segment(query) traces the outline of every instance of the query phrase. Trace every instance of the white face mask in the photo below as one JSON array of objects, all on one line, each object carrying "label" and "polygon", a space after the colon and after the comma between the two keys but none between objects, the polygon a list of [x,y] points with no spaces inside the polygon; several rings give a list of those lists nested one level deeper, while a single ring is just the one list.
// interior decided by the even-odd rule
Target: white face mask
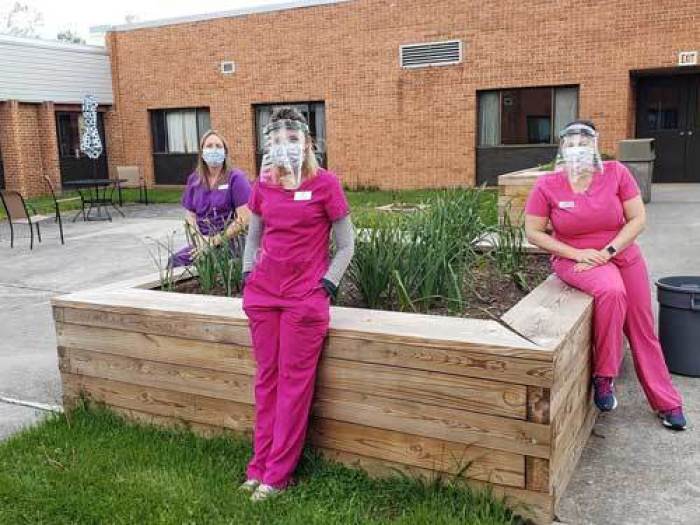
[{"label": "white face mask", "polygon": [[589,166],[593,166],[595,154],[593,148],[585,146],[571,146],[562,150],[562,155],[566,163],[568,163],[581,165],[582,167]]}]

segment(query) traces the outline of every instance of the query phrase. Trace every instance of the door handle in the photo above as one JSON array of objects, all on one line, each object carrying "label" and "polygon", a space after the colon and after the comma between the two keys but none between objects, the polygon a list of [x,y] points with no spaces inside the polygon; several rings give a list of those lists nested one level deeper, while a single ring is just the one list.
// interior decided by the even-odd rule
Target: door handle
[{"label": "door handle", "polygon": [[680,136],[684,136],[685,134],[684,130],[683,132],[682,130],[680,133]]},{"label": "door handle", "polygon": [[688,133],[689,136],[692,136],[693,135],[693,131],[691,130],[689,130]]}]

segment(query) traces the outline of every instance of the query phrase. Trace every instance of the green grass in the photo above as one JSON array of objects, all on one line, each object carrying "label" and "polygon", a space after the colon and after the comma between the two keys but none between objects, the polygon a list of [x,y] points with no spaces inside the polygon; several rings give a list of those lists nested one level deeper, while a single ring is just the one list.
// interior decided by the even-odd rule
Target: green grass
[{"label": "green grass", "polygon": [[450,481],[414,481],[402,476],[387,480],[372,480],[362,473],[321,459],[311,451],[306,452],[300,466],[298,484],[274,500],[255,505],[233,488],[242,480],[250,451],[248,442],[234,437],[203,439],[186,431],[166,430],[128,424],[108,411],[80,408],[68,416],[54,416],[0,444],[0,524],[27,524],[242,524],[329,525],[373,524],[490,525],[519,523],[504,506],[485,492],[472,492]]},{"label": "green grass", "polygon": [[[416,204],[427,201],[430,197],[437,194],[440,190],[417,190],[383,191],[369,189],[365,190],[346,190],[346,195],[354,213],[374,211],[376,207],[395,202]],[[149,203],[169,203],[176,204],[180,203],[183,189],[149,189],[148,193]],[[27,203],[34,207],[37,214],[54,214],[53,202],[49,195],[27,199]],[[125,205],[138,202],[138,189],[124,189],[122,193]],[[77,210],[80,206],[78,201],[62,204],[61,211]],[[0,205],[0,220],[4,220],[6,216],[5,211]],[[77,192],[66,192],[63,197],[70,197],[77,196]],[[493,194],[494,204],[496,197],[496,192],[488,192]],[[494,213],[492,220],[496,221]]]}]

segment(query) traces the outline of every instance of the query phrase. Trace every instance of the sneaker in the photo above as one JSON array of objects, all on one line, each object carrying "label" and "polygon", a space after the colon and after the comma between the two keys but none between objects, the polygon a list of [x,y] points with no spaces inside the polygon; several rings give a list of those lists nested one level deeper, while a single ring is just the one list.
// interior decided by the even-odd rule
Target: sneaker
[{"label": "sneaker", "polygon": [[604,377],[593,377],[594,395],[594,401],[599,410],[605,412],[613,410],[617,407],[617,400],[614,394],[614,383],[612,378]]},{"label": "sneaker", "polygon": [[662,419],[662,423],[664,426],[673,430],[685,430],[687,427],[687,422],[685,418],[681,407],[678,407],[671,410],[659,413],[659,417]]},{"label": "sneaker", "polygon": [[258,502],[266,500],[278,495],[283,491],[281,490],[269,485],[264,484],[260,484],[252,495],[250,499],[254,502]]},{"label": "sneaker", "polygon": [[254,493],[261,484],[260,480],[254,479],[247,479],[244,483],[239,486],[239,490],[243,492]]}]

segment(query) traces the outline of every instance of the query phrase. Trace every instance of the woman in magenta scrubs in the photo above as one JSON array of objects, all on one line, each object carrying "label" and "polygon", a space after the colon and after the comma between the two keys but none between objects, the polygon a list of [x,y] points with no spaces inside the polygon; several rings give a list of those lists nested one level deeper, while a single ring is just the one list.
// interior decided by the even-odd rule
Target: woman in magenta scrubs
[{"label": "woman in magenta scrubs", "polygon": [[241,237],[247,225],[250,214],[247,204],[251,189],[245,173],[233,167],[229,157],[228,145],[218,132],[210,130],[202,137],[199,156],[196,170],[188,177],[187,184],[182,199],[182,205],[187,211],[186,219],[194,244],[184,247],[170,257],[171,267],[190,266],[198,250],[229,241],[232,250],[240,256],[242,249]]},{"label": "woman in magenta scrubs", "polygon": [[[596,404],[601,411],[609,411],[618,406],[613,387],[623,358],[623,332],[629,341],[637,375],[650,405],[658,414],[666,427],[677,430],[686,429],[681,396],[673,386],[654,327],[649,279],[645,260],[635,240],[645,226],[645,211],[636,181],[625,166],[616,161],[602,162],[597,145],[597,131],[590,121],[574,121],[563,130],[554,173],[541,176],[530,194],[526,207],[525,226],[529,241],[553,254],[553,270],[564,282],[594,296],[594,346],[593,381]],[[546,230],[548,221],[554,230],[552,235]]]},{"label": "woman in magenta scrubs", "polygon": [[[243,262],[244,284],[243,306],[249,320],[256,364],[254,453],[247,469],[247,479],[240,489],[251,492],[253,501],[260,501],[278,493],[289,485],[303,448],[313,393],[317,366],[329,324],[329,303],[353,255],[354,239],[349,207],[340,183],[332,173],[317,166],[311,138],[306,120],[297,110],[287,107],[275,110],[265,131],[266,149],[259,179],[255,182],[249,204],[252,213]],[[335,240],[336,252],[331,261],[329,253],[331,231]]]}]

